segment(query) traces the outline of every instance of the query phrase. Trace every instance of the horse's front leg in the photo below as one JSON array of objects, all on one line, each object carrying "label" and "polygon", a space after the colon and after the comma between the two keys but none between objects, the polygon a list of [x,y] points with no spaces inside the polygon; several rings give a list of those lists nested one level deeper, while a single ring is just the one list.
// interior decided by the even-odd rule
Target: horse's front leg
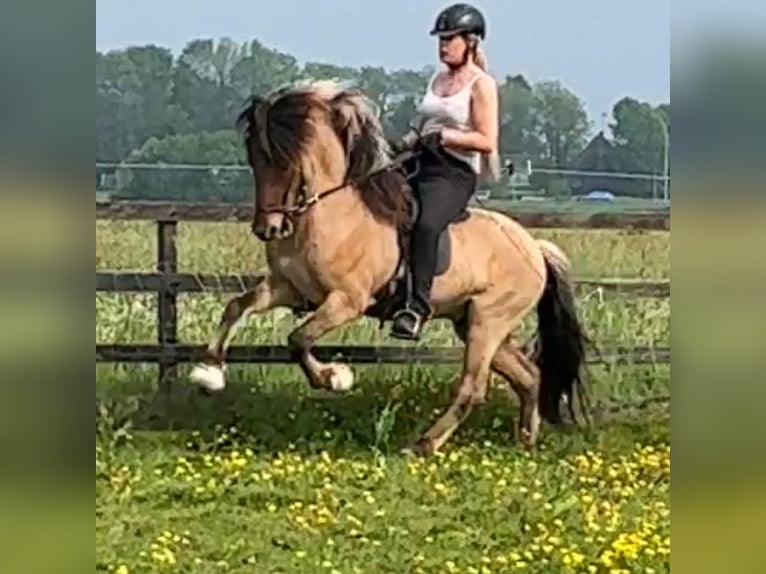
[{"label": "horse's front leg", "polygon": [[228,301],[219,321],[218,329],[208,345],[203,361],[192,370],[190,376],[191,380],[210,391],[220,391],[225,387],[224,366],[226,351],[239,326],[246,317],[253,313],[262,313],[279,306],[296,306],[300,300],[288,283],[267,272],[263,272],[258,277],[254,288]]},{"label": "horse's front leg", "polygon": [[313,316],[291,333],[288,340],[288,344],[292,355],[298,362],[312,387],[331,390],[349,390],[353,384],[353,373],[347,365],[336,363],[322,363],[312,354],[311,349],[317,340],[329,332],[360,316],[364,308],[364,303],[361,297],[357,297],[341,291],[332,291],[316,311]]}]

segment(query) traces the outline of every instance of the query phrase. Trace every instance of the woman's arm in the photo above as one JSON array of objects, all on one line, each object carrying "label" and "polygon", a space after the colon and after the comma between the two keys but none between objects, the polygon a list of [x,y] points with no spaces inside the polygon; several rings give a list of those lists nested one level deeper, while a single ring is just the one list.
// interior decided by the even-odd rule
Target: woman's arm
[{"label": "woman's arm", "polygon": [[463,131],[451,128],[442,129],[441,143],[446,147],[458,148],[477,151],[489,154],[496,150],[498,137],[498,99],[496,83],[491,76],[485,75],[474,83],[471,102],[471,118],[475,129],[471,131]]}]

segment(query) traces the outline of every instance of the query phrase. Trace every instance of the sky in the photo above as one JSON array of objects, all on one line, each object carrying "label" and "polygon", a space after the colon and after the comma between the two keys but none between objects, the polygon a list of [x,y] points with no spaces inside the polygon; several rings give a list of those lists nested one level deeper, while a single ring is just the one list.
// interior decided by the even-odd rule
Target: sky
[{"label": "sky", "polygon": [[[449,0],[269,0],[97,0],[96,48],[101,51],[151,43],[167,47],[177,54],[191,39],[229,37],[241,43],[257,38],[265,45],[294,55],[300,62],[319,61],[352,66],[370,65],[388,68],[418,68],[437,63],[435,40],[427,34],[439,10],[449,4]],[[609,112],[620,97],[629,96],[656,104],[670,100],[671,0],[538,0],[521,2],[514,0],[478,0],[474,4],[486,14],[488,37],[484,45],[492,74],[500,81],[508,74],[522,74],[530,81],[557,79],[582,98],[595,129],[602,127],[602,113]]]}]

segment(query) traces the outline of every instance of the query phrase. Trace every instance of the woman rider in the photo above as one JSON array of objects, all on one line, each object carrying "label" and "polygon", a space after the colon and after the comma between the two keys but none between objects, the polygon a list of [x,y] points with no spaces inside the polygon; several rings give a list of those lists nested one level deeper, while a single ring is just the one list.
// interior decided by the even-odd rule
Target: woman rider
[{"label": "woman rider", "polygon": [[438,15],[431,34],[439,37],[439,57],[446,67],[434,75],[418,108],[420,140],[414,131],[407,134],[402,143],[405,148],[422,144],[425,149],[418,155],[418,170],[411,183],[420,207],[418,219],[411,234],[410,261],[412,280],[405,305],[394,314],[391,335],[397,338],[413,340],[418,338],[422,325],[431,313],[429,298],[436,262],[439,236],[446,226],[462,212],[475,191],[478,175],[488,167],[492,180],[499,176],[498,147],[498,103],[496,82],[487,73],[487,63],[479,44],[486,36],[485,18],[475,7],[460,3],[448,7]]}]

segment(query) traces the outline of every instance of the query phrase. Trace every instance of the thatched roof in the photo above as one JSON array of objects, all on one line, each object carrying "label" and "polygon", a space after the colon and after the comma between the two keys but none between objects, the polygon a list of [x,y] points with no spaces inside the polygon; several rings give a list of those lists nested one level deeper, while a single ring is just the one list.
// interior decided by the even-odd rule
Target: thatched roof
[{"label": "thatched roof", "polygon": [[615,172],[635,172],[639,170],[630,156],[622,149],[606,138],[602,130],[593,138],[578,157],[573,161],[572,168],[577,170],[588,171]]}]

